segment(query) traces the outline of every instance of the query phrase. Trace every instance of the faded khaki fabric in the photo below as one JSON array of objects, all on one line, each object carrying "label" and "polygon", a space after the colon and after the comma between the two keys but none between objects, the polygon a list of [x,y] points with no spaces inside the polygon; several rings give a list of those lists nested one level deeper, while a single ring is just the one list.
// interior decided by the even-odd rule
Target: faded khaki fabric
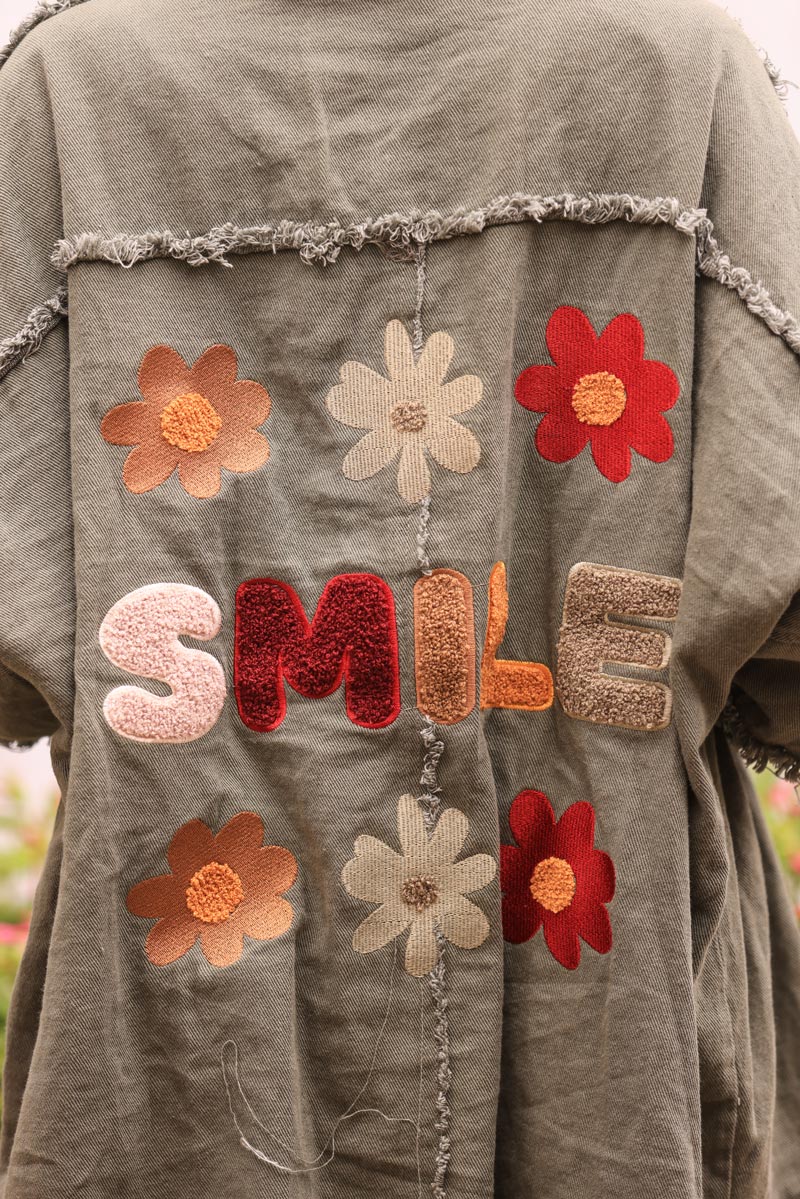
[{"label": "faded khaki fabric", "polygon": [[[343,1199],[368,1194],[452,1199],[796,1199],[800,1193],[800,937],[742,760],[729,737],[795,777],[800,764],[800,151],[764,65],[738,25],[703,0],[494,3],[93,0],[67,7],[35,25],[0,69],[0,338],[16,338],[33,312],[67,285],[69,321],[7,345],[2,380],[1,736],[27,743],[48,732],[64,797],[13,1002],[3,1096],[3,1199]],[[310,619],[325,587],[338,574],[369,573],[388,583],[396,606],[402,709],[379,729],[348,720],[343,688],[316,699],[286,688],[286,716],[271,732],[241,720],[233,688],[236,588],[249,579],[275,579],[295,589]],[[617,315],[634,313],[645,334],[645,358],[666,364],[679,381],[678,401],[665,413],[675,450],[660,461],[634,452],[628,477],[617,483],[596,466],[590,447],[555,463],[536,449],[541,416],[515,399],[515,381],[530,366],[552,364],[545,332],[556,309],[580,308],[599,334]],[[137,495],[123,482],[129,451],[99,432],[114,406],[141,400],[136,373],[152,346],[169,345],[191,366],[210,346],[236,351],[239,379],[260,383],[270,395],[269,460],[246,474],[223,470],[219,494],[197,499],[173,476]],[[273,939],[246,938],[233,964],[213,965],[198,942],[170,964],[155,966],[145,954],[151,921],[125,905],[137,884],[169,872],[167,852],[178,829],[202,820],[215,835],[242,811],[261,817],[265,842],[290,852],[297,880],[285,892],[293,922]],[[676,621],[631,620],[672,637],[669,671],[607,666],[613,677],[659,682],[671,690],[669,723],[647,730],[568,716],[558,694],[558,644],[569,572],[580,562],[683,581]],[[357,432],[325,405],[347,362],[386,376],[384,333],[400,321],[414,348],[444,331],[454,342],[448,377],[480,380],[480,399],[452,416],[481,446],[477,462],[463,437],[455,471],[427,456],[431,505],[398,494],[398,459],[367,479],[343,462],[370,423]],[[218,662],[228,691],[219,718],[194,742],[135,741],[113,730],[103,702],[115,687],[136,686],[166,696],[169,687],[115,665],[100,647],[100,628],[112,608],[142,586],[176,584],[204,591],[220,607],[221,630],[187,644]],[[594,847],[614,862],[617,891],[606,904],[614,945],[581,941],[579,964],[567,969],[544,939],[504,940],[501,876],[484,861],[511,845],[510,807],[523,790],[544,793],[558,817],[587,801],[594,811]],[[405,970],[408,933],[361,953],[353,935],[379,903],[370,860],[349,892],[341,876],[360,836],[398,851],[398,804],[438,786],[442,819],[455,809],[467,819],[463,908],[453,873],[432,975]],[[707,251],[702,216],[676,221],[521,219],[440,238],[441,219],[386,221],[363,248],[347,244],[326,265],[315,250],[328,234],[297,232],[295,247],[203,261],[214,239],[172,258],[165,231],[190,239],[229,224],[363,224],[381,215],[484,210],[500,195],[674,198],[673,214],[705,209],[728,264]],[[429,727],[416,706],[414,585],[429,566],[460,571],[473,586],[479,695],[467,718]],[[492,567],[506,564],[509,620],[497,658],[546,665],[556,678],[551,707],[480,707],[480,661]],[[448,870],[464,819],[454,814],[436,853],[410,838],[405,896],[430,966],[424,923],[436,872]],[[555,864],[534,886],[554,906],[570,903],[570,878]],[[411,397],[403,411],[406,435],[422,417]]]}]

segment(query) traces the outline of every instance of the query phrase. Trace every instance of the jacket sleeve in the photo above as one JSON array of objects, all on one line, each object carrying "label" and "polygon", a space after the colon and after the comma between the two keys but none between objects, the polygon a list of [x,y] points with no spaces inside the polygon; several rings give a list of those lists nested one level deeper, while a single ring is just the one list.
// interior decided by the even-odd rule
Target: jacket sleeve
[{"label": "jacket sleeve", "polygon": [[682,664],[685,698],[705,735],[721,715],[723,727],[747,759],[760,768],[768,765],[789,777],[800,777],[800,325],[800,146],[762,60],[738,26],[726,16],[727,33],[712,119],[702,201],[714,230],[699,230],[694,397],[693,497],[681,613],[676,635],[676,659]]},{"label": "jacket sleeve", "polygon": [[73,696],[74,618],[73,540],[70,492],[68,354],[63,281],[49,261],[54,242],[62,233],[60,178],[55,136],[38,36],[34,32],[0,68],[0,388],[0,726],[0,742],[28,744],[60,727],[70,731]]}]

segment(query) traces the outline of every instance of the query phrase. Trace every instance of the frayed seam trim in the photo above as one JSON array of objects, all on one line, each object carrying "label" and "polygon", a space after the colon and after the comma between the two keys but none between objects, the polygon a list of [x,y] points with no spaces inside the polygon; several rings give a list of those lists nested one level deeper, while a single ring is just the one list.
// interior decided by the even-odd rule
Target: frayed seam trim
[{"label": "frayed seam trim", "polygon": [[719,724],[725,734],[734,745],[745,762],[758,773],[768,769],[779,778],[795,783],[800,782],[800,757],[785,747],[766,744],[753,736],[733,702],[729,700],[719,720]]},{"label": "frayed seam trim", "polygon": [[273,224],[245,227],[229,223],[199,235],[179,237],[168,230],[105,237],[101,232],[86,232],[57,242],[51,261],[62,272],[79,262],[104,261],[125,267],[156,258],[172,258],[196,267],[214,263],[230,266],[226,256],[295,250],[305,262],[334,263],[345,246],[358,251],[369,245],[381,246],[391,258],[415,259],[420,245],[483,232],[486,228],[519,223],[564,220],[588,224],[603,224],[619,220],[643,224],[667,224],[690,236],[705,219],[705,209],[687,209],[676,197],[645,198],[624,193],[589,193],[579,196],[570,193],[548,196],[517,193],[495,197],[483,207],[469,210],[461,208],[445,215],[439,210],[388,213],[366,221],[344,225],[337,221],[322,224],[285,219]]},{"label": "frayed seam trim", "polygon": [[66,317],[68,310],[68,288],[63,284],[52,297],[31,311],[26,322],[18,332],[0,342],[0,381],[4,378],[12,368],[22,363],[41,346],[44,337]]},{"label": "frayed seam trim", "polygon": [[12,32],[7,42],[0,50],[0,69],[4,66],[13,52],[30,32],[43,21],[86,1],[84,0],[39,0],[33,11]]}]

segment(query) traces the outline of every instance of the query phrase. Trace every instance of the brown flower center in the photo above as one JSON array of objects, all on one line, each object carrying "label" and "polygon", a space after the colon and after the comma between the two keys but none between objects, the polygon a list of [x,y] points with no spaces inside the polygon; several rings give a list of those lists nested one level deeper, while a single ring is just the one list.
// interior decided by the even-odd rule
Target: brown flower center
[{"label": "brown flower center", "polygon": [[584,423],[600,426],[610,426],[622,415],[627,403],[627,396],[624,384],[615,374],[605,371],[583,375],[573,387],[572,404],[578,420]]},{"label": "brown flower center", "polygon": [[389,418],[395,430],[401,433],[411,433],[420,432],[426,425],[428,421],[428,412],[424,404],[413,402],[400,402],[389,413]]},{"label": "brown flower center", "polygon": [[191,392],[178,396],[168,403],[161,414],[161,431],[167,442],[180,449],[192,453],[198,453],[207,449],[216,439],[222,428],[222,419],[211,403],[202,394]]},{"label": "brown flower center", "polygon": [[421,912],[435,903],[439,895],[439,887],[437,881],[429,876],[412,876],[404,881],[401,887],[401,895],[403,902]]},{"label": "brown flower center", "polygon": [[552,913],[557,913],[569,906],[574,897],[576,886],[576,878],[571,866],[565,859],[550,856],[538,863],[530,880],[530,891],[534,899]]},{"label": "brown flower center", "polygon": [[186,891],[186,899],[187,907],[197,919],[210,924],[217,924],[227,920],[245,896],[240,877],[230,866],[213,861],[204,866],[194,874]]}]

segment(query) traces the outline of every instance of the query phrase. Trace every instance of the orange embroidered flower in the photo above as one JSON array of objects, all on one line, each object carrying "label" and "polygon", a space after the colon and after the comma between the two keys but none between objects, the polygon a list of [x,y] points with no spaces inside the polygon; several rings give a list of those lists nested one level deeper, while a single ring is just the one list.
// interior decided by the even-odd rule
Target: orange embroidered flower
[{"label": "orange embroidered flower", "polygon": [[242,953],[244,935],[264,941],[278,937],[290,927],[294,909],[282,896],[295,882],[298,862],[289,850],[275,845],[262,846],[263,826],[260,816],[246,811],[232,818],[215,837],[208,826],[197,818],[182,826],[173,837],[167,856],[172,873],[147,879],[133,886],[127,897],[127,907],[135,916],[159,920],[147,936],[146,953],[153,965],[166,965],[182,957],[199,938],[202,950],[209,963],[220,968],[236,962]]},{"label": "orange embroidered flower", "polygon": [[220,491],[221,467],[240,473],[256,470],[269,458],[269,441],[256,428],[266,420],[272,403],[265,388],[252,380],[237,380],[238,365],[235,351],[226,345],[211,346],[190,368],[177,352],[166,344],[152,347],[143,358],[137,378],[144,402],[136,401],[115,407],[104,416],[100,430],[105,440],[113,445],[134,446],[123,467],[123,480],[130,491],[139,494],[161,485],[177,467],[180,481],[186,492],[198,498],[208,498]]},{"label": "orange embroidered flower", "polygon": [[523,407],[546,414],[537,427],[535,440],[538,451],[547,460],[560,463],[572,459],[590,442],[595,465],[606,478],[616,483],[626,479],[631,469],[631,449],[654,462],[664,462],[674,453],[673,433],[662,412],[671,408],[679,396],[679,383],[674,373],[664,362],[644,359],[644,331],[637,317],[629,313],[617,315],[597,337],[588,317],[577,307],[561,306],[551,316],[545,334],[553,365],[533,365],[522,371],[516,382],[515,397]]}]

